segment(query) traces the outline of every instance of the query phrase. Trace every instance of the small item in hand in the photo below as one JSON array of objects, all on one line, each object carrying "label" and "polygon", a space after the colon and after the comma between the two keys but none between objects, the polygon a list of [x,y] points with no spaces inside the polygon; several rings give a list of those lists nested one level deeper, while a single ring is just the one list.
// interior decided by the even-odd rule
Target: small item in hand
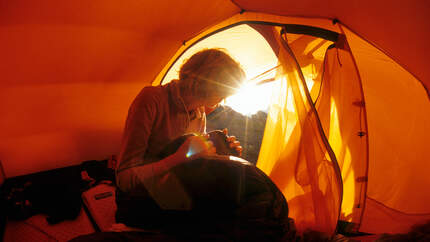
[{"label": "small item in hand", "polygon": [[227,140],[227,136],[223,131],[219,130],[215,130],[208,133],[209,136],[209,140],[213,142],[213,143],[216,148],[216,153],[220,155],[230,155],[239,156],[239,152],[235,149],[230,147],[228,142]]}]

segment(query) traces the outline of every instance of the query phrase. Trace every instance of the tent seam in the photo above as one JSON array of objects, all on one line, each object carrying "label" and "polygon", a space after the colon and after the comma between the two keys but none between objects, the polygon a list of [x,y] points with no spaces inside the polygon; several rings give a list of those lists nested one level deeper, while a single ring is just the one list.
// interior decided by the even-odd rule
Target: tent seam
[{"label": "tent seam", "polygon": [[[355,58],[352,52],[345,34],[341,24],[339,24],[339,28],[341,32],[345,37],[345,44],[346,42],[348,48],[348,52],[350,55],[354,64],[354,68],[356,71],[358,78],[360,86],[361,97],[363,102],[366,104],[361,75]],[[362,110],[364,110],[364,124],[366,132],[366,146],[367,150],[366,155],[366,164],[365,177],[368,177],[369,171],[369,158],[370,160],[369,151],[370,150],[369,143],[369,135],[367,115],[367,110],[365,105]],[[366,208],[366,201],[368,185],[368,181],[366,181],[364,186],[365,186],[364,190],[363,205],[358,226],[358,231],[360,228],[363,220],[365,208]],[[360,127],[361,125],[361,119],[360,121]],[[362,131],[361,129],[360,132]],[[361,202],[361,197],[360,200]]]},{"label": "tent seam", "polygon": [[237,4],[235,0],[230,0],[230,2],[241,10],[240,13],[241,14],[246,11],[244,8],[242,8],[238,3]]}]

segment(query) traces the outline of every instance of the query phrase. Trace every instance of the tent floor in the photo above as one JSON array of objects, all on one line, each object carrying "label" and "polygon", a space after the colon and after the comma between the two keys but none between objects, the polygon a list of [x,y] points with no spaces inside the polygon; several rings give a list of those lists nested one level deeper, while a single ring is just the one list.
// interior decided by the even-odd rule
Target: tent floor
[{"label": "tent floor", "polygon": [[[46,216],[39,214],[31,217],[23,221],[8,221],[6,225],[3,241],[7,242],[18,241],[67,241],[78,236],[94,233],[98,231],[103,232],[127,232],[123,235],[129,238],[140,238],[138,233],[130,232],[134,229],[115,223],[115,214],[116,210],[115,197],[115,187],[109,184],[102,183],[82,193],[83,207],[78,217],[72,221],[64,221],[55,225],[49,225],[46,220]],[[333,241],[361,241],[365,242],[374,241],[381,235],[371,235],[351,237],[342,236],[340,235]],[[164,241],[165,237],[155,236],[144,232],[144,237],[151,241]],[[97,235],[104,236],[116,236],[111,233],[103,233]]]}]

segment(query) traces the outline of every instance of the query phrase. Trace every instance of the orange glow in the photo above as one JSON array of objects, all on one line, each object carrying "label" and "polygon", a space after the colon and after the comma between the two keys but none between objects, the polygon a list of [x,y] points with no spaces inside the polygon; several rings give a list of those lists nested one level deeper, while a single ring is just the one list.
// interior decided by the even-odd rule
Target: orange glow
[{"label": "orange glow", "polygon": [[[178,74],[180,67],[184,61],[200,50],[207,48],[220,48],[224,49],[241,64],[245,72],[248,77],[254,77],[267,70],[272,68],[277,65],[277,58],[265,39],[256,31],[247,25],[240,25],[213,35],[199,42],[186,51],[176,62],[165,76],[162,83],[165,84],[174,79],[178,79]],[[234,95],[225,100],[225,105],[230,106],[237,111],[244,114],[253,114],[260,110],[267,110],[269,103],[273,85],[274,84],[268,83],[262,85],[254,86],[246,84]],[[274,77],[275,71],[263,76],[268,79]],[[254,79],[253,83],[257,83]]]}]

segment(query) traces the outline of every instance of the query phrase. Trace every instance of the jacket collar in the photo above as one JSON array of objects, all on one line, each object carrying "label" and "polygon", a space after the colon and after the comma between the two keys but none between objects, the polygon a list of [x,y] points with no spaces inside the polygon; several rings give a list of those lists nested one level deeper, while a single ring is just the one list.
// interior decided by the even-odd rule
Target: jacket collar
[{"label": "jacket collar", "polygon": [[172,80],[171,82],[166,85],[172,102],[176,109],[181,111],[186,112],[185,104],[180,94],[179,86],[177,82],[177,80]]}]

